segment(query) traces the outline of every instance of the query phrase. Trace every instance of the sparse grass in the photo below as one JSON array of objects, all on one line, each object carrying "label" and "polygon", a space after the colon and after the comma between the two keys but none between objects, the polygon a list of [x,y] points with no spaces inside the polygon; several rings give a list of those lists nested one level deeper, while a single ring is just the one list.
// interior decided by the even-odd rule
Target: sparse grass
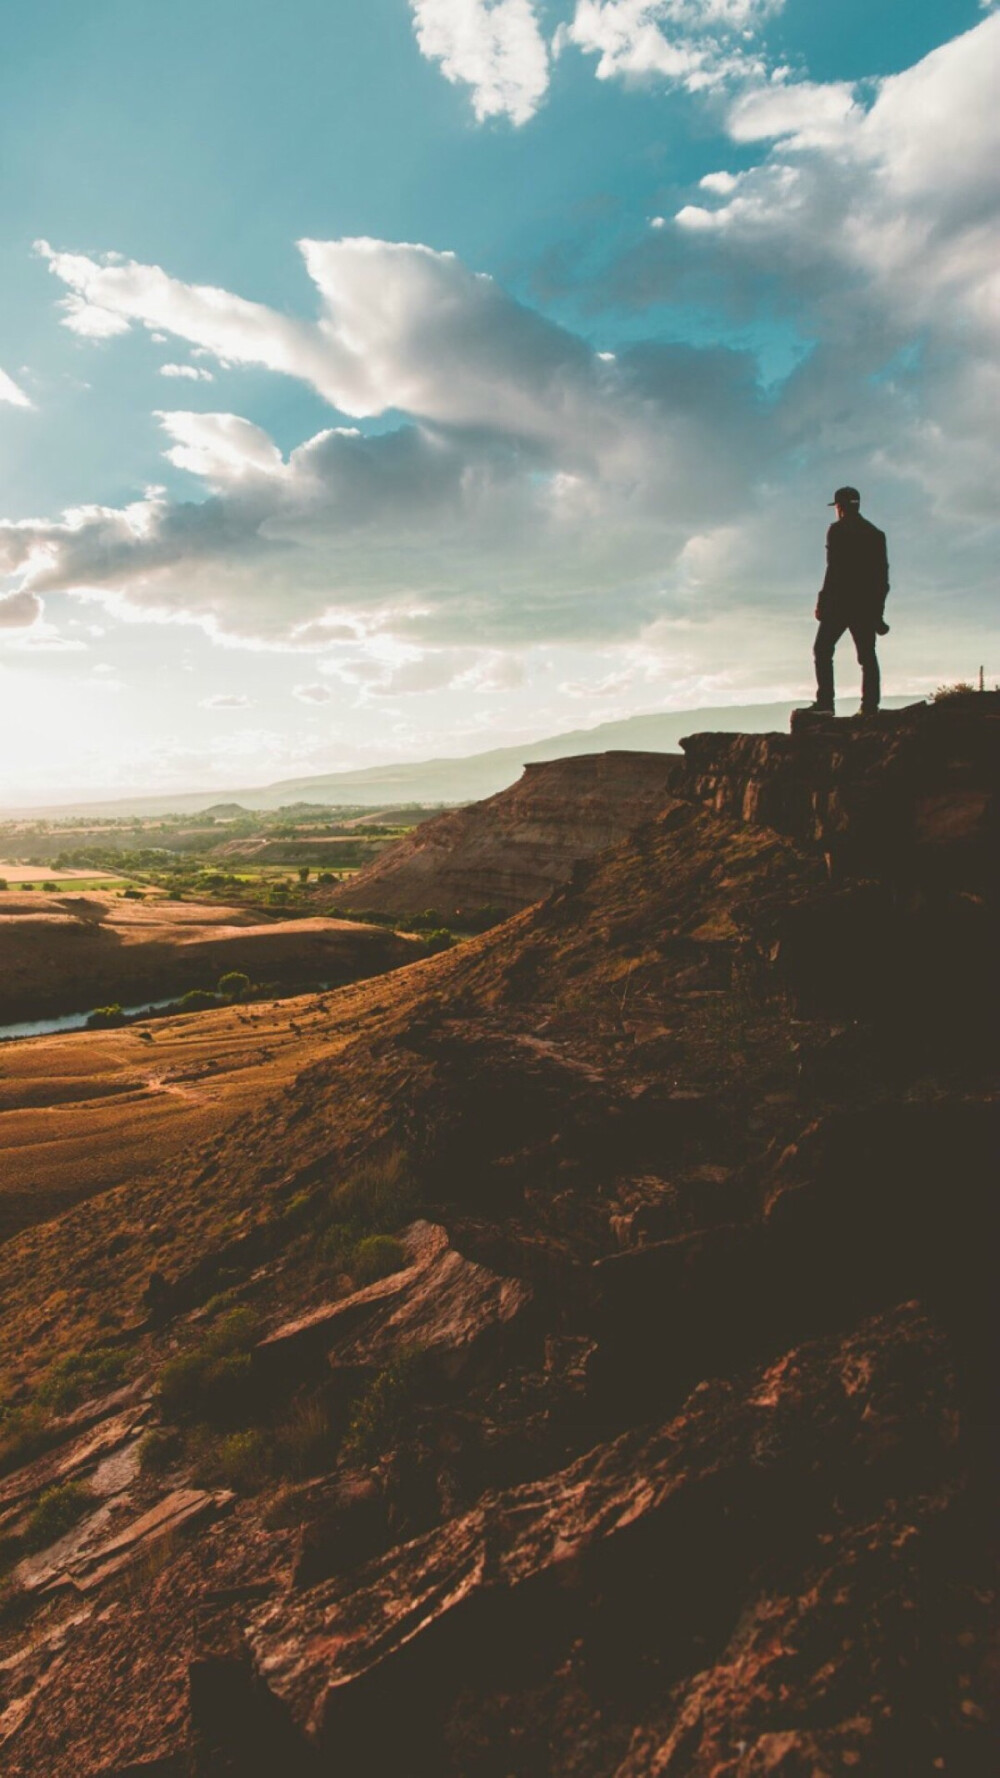
[{"label": "sparse grass", "polygon": [[317,1396],[303,1398],[294,1403],[288,1416],[277,1429],[272,1454],[272,1471],[278,1477],[302,1480],[319,1473],[332,1465],[335,1455],[337,1435],[326,1403]]},{"label": "sparse grass", "polygon": [[253,1312],[244,1306],[228,1310],[208,1331],[198,1345],[168,1361],[161,1370],[158,1389],[159,1404],[165,1419],[203,1421],[219,1426],[238,1424],[250,1406],[250,1351],[258,1335],[258,1322]]},{"label": "sparse grass", "polygon": [[49,1489],[42,1494],[30,1517],[24,1538],[24,1548],[30,1553],[36,1552],[55,1542],[73,1527],[96,1502],[89,1490],[77,1483],[69,1482]]},{"label": "sparse grass", "polygon": [[402,1243],[392,1235],[371,1235],[360,1241],[355,1248],[351,1259],[350,1270],[356,1285],[362,1287],[400,1270],[408,1264],[408,1254]]},{"label": "sparse grass", "polygon": [[220,1439],[214,1438],[210,1432],[203,1433],[195,1446],[194,1477],[202,1486],[227,1488],[244,1494],[257,1492],[269,1479],[272,1468],[271,1448],[266,1433],[257,1427],[232,1432]]},{"label": "sparse grass", "polygon": [[166,1473],[179,1461],[183,1454],[183,1441],[176,1431],[157,1428],[148,1432],[141,1441],[139,1452],[140,1473],[144,1476],[159,1477]]},{"label": "sparse grass", "polygon": [[412,1401],[420,1359],[419,1352],[404,1353],[392,1364],[381,1371],[355,1402],[342,1447],[344,1453],[363,1463],[374,1463],[400,1433],[408,1408]]},{"label": "sparse grass", "polygon": [[111,1391],[122,1383],[127,1373],[127,1358],[124,1352],[117,1348],[98,1345],[78,1352],[71,1352],[52,1365],[37,1392],[38,1404],[57,1414],[66,1413],[84,1401]]},{"label": "sparse grass", "polygon": [[49,1418],[35,1403],[31,1406],[9,1411],[0,1416],[0,1474],[9,1473],[30,1462],[44,1450],[49,1442]]}]

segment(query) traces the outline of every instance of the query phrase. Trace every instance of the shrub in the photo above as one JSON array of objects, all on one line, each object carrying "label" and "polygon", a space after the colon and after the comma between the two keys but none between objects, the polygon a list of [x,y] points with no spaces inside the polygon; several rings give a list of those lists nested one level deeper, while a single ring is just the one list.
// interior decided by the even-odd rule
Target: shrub
[{"label": "shrub", "polygon": [[405,1154],[397,1148],[381,1158],[369,1161],[339,1185],[332,1194],[332,1207],[335,1220],[353,1228],[355,1242],[367,1234],[391,1234],[412,1218],[418,1204],[418,1195]]},{"label": "shrub", "polygon": [[429,931],[425,935],[425,941],[429,955],[436,955],[451,948],[455,942],[453,934],[444,927]]},{"label": "shrub", "polygon": [[172,1468],[182,1455],[183,1449],[182,1442],[177,1432],[154,1428],[143,1437],[139,1450],[139,1466],[141,1475],[159,1477]]},{"label": "shrub", "polygon": [[220,1004],[218,995],[209,991],[198,989],[193,989],[182,995],[176,1004],[177,1010],[184,1013],[213,1008]]},{"label": "shrub", "polygon": [[229,1488],[241,1493],[253,1493],[264,1485],[270,1473],[270,1457],[266,1435],[257,1428],[232,1432],[217,1442],[203,1436],[198,1449],[194,1466],[196,1479],[204,1486]]},{"label": "shrub", "polygon": [[392,1365],[380,1371],[369,1386],[357,1399],[350,1417],[343,1447],[344,1453],[362,1462],[374,1463],[400,1433],[414,1392],[419,1353],[402,1354]]},{"label": "shrub", "polygon": [[89,1015],[86,1021],[86,1028],[93,1030],[116,1028],[123,1026],[127,1021],[120,1003],[113,1003],[108,1006],[96,1009]]},{"label": "shrub", "polygon": [[218,981],[217,988],[218,993],[231,1001],[236,1001],[244,998],[251,990],[251,981],[249,976],[243,972],[237,971],[229,971],[222,975]]},{"label": "shrub", "polygon": [[50,1440],[48,1418],[36,1403],[26,1408],[4,1411],[0,1416],[0,1474],[12,1471],[31,1461],[45,1449]]},{"label": "shrub", "polygon": [[237,1423],[248,1410],[252,1397],[250,1348],[255,1342],[258,1330],[256,1318],[248,1308],[240,1307],[228,1312],[209,1330],[197,1346],[168,1361],[160,1372],[158,1395],[161,1412],[169,1420],[194,1420],[221,1425]]},{"label": "shrub", "polygon": [[365,1238],[357,1244],[350,1261],[350,1269],[357,1286],[365,1286],[402,1269],[409,1263],[407,1251],[399,1240],[389,1235],[373,1235]]},{"label": "shrub", "polygon": [[70,1530],[94,1503],[94,1498],[87,1489],[76,1483],[69,1482],[49,1489],[42,1494],[29,1519],[24,1541],[28,1552],[35,1552],[54,1542]]},{"label": "shrub", "polygon": [[122,1382],[127,1372],[126,1355],[119,1348],[98,1346],[76,1353],[71,1353],[56,1362],[49,1370],[37,1393],[38,1403],[56,1413],[65,1413],[83,1401],[112,1390]]},{"label": "shrub", "polygon": [[336,1436],[327,1405],[322,1399],[315,1396],[301,1399],[294,1404],[288,1416],[277,1428],[272,1455],[272,1468],[276,1474],[301,1481],[330,1468],[335,1458]]}]

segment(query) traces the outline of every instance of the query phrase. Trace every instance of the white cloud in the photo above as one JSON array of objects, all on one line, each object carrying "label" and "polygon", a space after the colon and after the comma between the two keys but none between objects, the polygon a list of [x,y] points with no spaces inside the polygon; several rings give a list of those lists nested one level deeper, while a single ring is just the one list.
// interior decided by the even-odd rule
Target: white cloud
[{"label": "white cloud", "polygon": [[210,696],[200,701],[203,708],[212,709],[242,709],[250,707],[252,701],[246,694],[228,694],[218,693]]},{"label": "white cloud", "polygon": [[303,702],[313,704],[322,704],[330,702],[334,695],[330,687],[321,683],[296,685],[293,689],[293,696]]},{"label": "white cloud", "polygon": [[20,590],[0,597],[0,630],[15,629],[25,629],[34,624],[41,615],[42,607],[40,599],[30,590]]},{"label": "white cloud", "polygon": [[425,58],[439,62],[447,81],[471,87],[474,112],[479,120],[505,116],[519,126],[534,116],[548,88],[550,59],[532,0],[410,0],[418,45]]},{"label": "white cloud", "polygon": [[33,405],[27,395],[11,377],[0,368],[0,402],[24,408],[29,408]]},{"label": "white cloud", "polygon": [[767,17],[780,10],[785,0],[577,0],[572,21],[557,32],[557,48],[570,44],[599,58],[595,71],[597,79],[645,80],[656,77],[694,92],[712,89],[728,79],[761,69],[747,49],[747,40]]},{"label": "white cloud", "polygon": [[213,373],[206,368],[187,364],[169,362],[159,366],[159,374],[167,378],[182,379],[209,382],[214,380]]}]

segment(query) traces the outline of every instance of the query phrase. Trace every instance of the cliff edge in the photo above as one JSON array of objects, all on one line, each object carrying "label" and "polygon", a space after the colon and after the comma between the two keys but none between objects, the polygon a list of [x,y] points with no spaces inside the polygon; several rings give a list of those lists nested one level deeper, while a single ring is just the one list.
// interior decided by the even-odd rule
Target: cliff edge
[{"label": "cliff edge", "polygon": [[992,959],[997,905],[983,837],[995,819],[995,718],[990,706],[787,737],[694,737],[650,816],[534,905],[451,951],[317,1001],[305,1065],[233,1129],[2,1246],[0,1521],[9,1576],[0,1611],[0,1741],[11,1778],[255,1778],[391,1772],[398,1778],[906,1778],[991,1771],[996,1611],[993,1321],[999,1081]]}]

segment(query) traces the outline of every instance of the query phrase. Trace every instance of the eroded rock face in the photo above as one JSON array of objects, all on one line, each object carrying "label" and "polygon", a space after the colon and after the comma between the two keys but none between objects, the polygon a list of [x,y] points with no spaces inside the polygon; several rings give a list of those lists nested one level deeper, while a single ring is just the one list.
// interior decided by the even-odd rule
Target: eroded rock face
[{"label": "eroded rock face", "polygon": [[[330,1003],[327,1046],[212,1151],[2,1250],[7,1366],[14,1325],[33,1349],[78,1315],[80,1278],[133,1307],[121,1337],[146,1388],[81,1409],[42,1456],[0,1485],[4,1530],[21,1536],[35,1496],[56,1478],[112,1485],[164,1403],[152,1390],[163,1361],[198,1347],[236,1303],[258,1317],[244,1440],[276,1453],[322,1409],[322,1439],[224,1504],[197,1464],[227,1449],[231,1424],[172,1428],[169,1475],[140,1475],[93,1508],[72,1563],[57,1550],[46,1583],[0,1608],[0,1736],[14,1778],[122,1778],[137,1771],[188,1778],[382,1778],[835,1778],[979,1778],[989,1770],[985,1648],[996,1607],[985,1430],[995,1394],[990,1335],[998,1098],[984,937],[995,919],[967,818],[986,781],[987,730],[958,735],[959,709],[794,735],[692,743],[696,796],[674,794],[618,848],[585,860],[551,897],[463,947]],[[349,1296],[323,1241],[340,1201],[393,1144],[401,1146],[425,1217],[404,1231],[407,1265]],[[404,1370],[385,1423],[356,1418]]]},{"label": "eroded rock face", "polygon": [[794,727],[791,735],[698,734],[682,740],[691,791],[721,812],[768,826],[826,852],[837,872],[981,891],[995,880],[998,837],[998,787],[1000,783],[1000,694],[988,694],[883,712],[875,720],[814,720]]},{"label": "eroded rock face", "polygon": [[261,1376],[299,1375],[322,1354],[334,1368],[376,1372],[403,1356],[417,1355],[450,1382],[510,1347],[512,1334],[524,1331],[534,1292],[521,1280],[503,1277],[463,1257],[450,1245],[446,1229],[418,1220],[400,1238],[410,1262],[404,1269],[276,1329],[257,1346],[254,1357]]},{"label": "eroded rock face", "polygon": [[[842,1337],[796,1349],[740,1386],[715,1382],[697,1389],[681,1414],[653,1433],[632,1431],[539,1483],[486,1497],[474,1511],[390,1553],[357,1574],[270,1602],[251,1619],[247,1635],[256,1670],[311,1745],[350,1769],[412,1772],[526,1770],[704,1775],[841,1769],[860,1748],[867,1770],[918,1770],[907,1759],[972,1751],[981,1725],[961,1708],[955,1623],[907,1625],[907,1613],[925,1612],[942,1541],[955,1535],[956,1493],[945,1481],[955,1434],[947,1353],[919,1310],[908,1306]],[[602,1706],[587,1751],[555,1742],[541,1764],[533,1719],[543,1694],[575,1668]],[[905,1648],[911,1648],[929,1690],[915,1713]],[[456,1736],[473,1745],[476,1712],[483,1741],[466,1763],[452,1764]],[[966,1575],[959,1636],[977,1615]],[[918,1379],[920,1407],[901,1414],[901,1396]],[[490,1756],[484,1744],[490,1730],[501,1737]]]},{"label": "eroded rock face", "polygon": [[506,915],[537,900],[568,879],[576,862],[609,847],[659,811],[684,771],[680,756],[621,752],[579,757],[528,765],[518,784],[486,800],[426,822],[354,877],[338,899],[343,907],[402,915],[436,908],[447,921],[489,906]]}]

